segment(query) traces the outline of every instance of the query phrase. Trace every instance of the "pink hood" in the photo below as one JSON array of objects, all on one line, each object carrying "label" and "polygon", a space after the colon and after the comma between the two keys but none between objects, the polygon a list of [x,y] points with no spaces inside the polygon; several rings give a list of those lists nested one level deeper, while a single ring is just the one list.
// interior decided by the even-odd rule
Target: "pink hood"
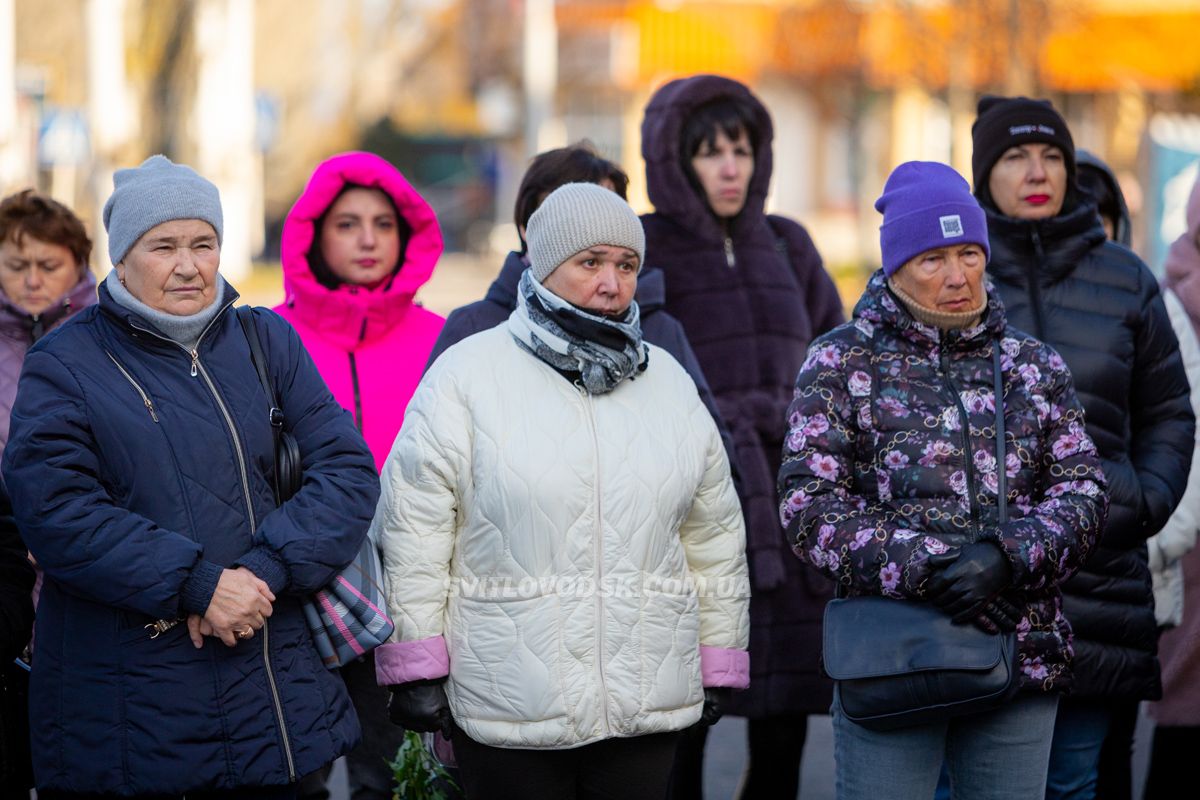
[{"label": "pink hood", "polygon": [[[333,157],[320,164],[284,221],[281,246],[286,306],[294,317],[326,339],[347,350],[380,337],[402,321],[411,308],[415,293],[430,277],[443,250],[443,239],[433,210],[392,164],[380,157],[367,152],[348,152]],[[315,224],[348,183],[381,189],[388,194],[413,232],[404,251],[404,262],[393,280],[373,290],[345,285],[329,290],[313,277],[307,258],[314,239]]]},{"label": "pink hood", "polygon": [[[445,320],[412,302],[416,292],[430,278],[444,246],[434,211],[388,161],[369,153],[352,152],[334,156],[319,165],[284,222],[282,241],[285,303],[274,309],[293,325],[336,400],[351,413],[375,457],[377,466],[382,466],[404,418],[404,413]],[[315,280],[306,255],[314,244],[315,225],[347,183],[385,190],[411,230],[400,269],[390,281],[374,288],[343,285],[331,290]]]},{"label": "pink hood", "polygon": [[1175,292],[1183,304],[1195,330],[1200,336],[1200,250],[1197,239],[1200,234],[1200,179],[1198,179],[1191,192],[1186,208],[1186,231],[1169,247],[1164,266],[1166,286]]}]

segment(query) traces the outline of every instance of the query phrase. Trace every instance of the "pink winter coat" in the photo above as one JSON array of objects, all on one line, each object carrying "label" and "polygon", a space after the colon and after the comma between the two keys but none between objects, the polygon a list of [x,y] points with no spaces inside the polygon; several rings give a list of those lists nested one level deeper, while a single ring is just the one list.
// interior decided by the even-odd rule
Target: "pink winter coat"
[{"label": "pink winter coat", "polygon": [[[443,250],[443,240],[433,209],[388,161],[367,152],[349,152],[332,157],[319,166],[284,221],[281,247],[286,301],[274,309],[294,326],[336,399],[352,413],[375,458],[377,467],[381,467],[401,426],[406,409],[445,319],[412,302],[416,292],[430,277]],[[348,183],[381,189],[389,195],[412,232],[403,253],[404,263],[392,280],[376,288],[343,285],[331,290],[316,281],[306,256],[314,244],[315,224]]]}]

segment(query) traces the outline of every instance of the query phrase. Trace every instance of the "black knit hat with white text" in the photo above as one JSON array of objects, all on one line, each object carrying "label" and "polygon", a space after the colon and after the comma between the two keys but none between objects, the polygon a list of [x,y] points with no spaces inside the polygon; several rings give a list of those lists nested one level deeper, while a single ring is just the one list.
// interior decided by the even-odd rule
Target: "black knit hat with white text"
[{"label": "black knit hat with white text", "polygon": [[972,160],[973,186],[976,197],[984,197],[991,170],[998,159],[1011,147],[1029,143],[1047,143],[1057,147],[1064,153],[1068,174],[1068,186],[1074,186],[1076,167],[1075,146],[1070,132],[1064,119],[1048,100],[1031,99],[1026,97],[1005,97],[985,95],[978,102],[976,119],[972,127],[973,149]]}]

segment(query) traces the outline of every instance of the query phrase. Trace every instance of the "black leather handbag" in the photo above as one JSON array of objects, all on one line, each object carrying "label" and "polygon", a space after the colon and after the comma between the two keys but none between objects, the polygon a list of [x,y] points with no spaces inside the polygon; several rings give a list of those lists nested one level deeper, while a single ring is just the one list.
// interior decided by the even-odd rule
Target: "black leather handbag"
[{"label": "black leather handbag", "polygon": [[270,402],[269,420],[275,445],[275,479],[273,487],[277,504],[281,504],[291,498],[300,488],[303,478],[302,458],[297,441],[293,435],[285,429],[286,418],[282,410],[266,368],[267,363],[252,315],[252,310],[248,305],[236,309],[237,317],[251,350],[251,359]]},{"label": "black leather handbag", "polygon": [[[824,613],[823,658],[826,673],[836,681],[835,701],[847,719],[872,730],[891,730],[994,709],[1010,699],[1017,690],[1016,633],[989,634],[972,624],[954,624],[945,612],[927,603],[874,596],[836,598],[828,603]],[[997,464],[999,519],[1007,522],[1003,396],[998,340],[994,347]]]},{"label": "black leather handbag", "polygon": [[830,600],[824,615],[824,660],[826,672],[837,681],[836,700],[846,718],[872,730],[890,730],[993,709],[1010,699],[1016,689],[1016,633],[988,634],[971,624],[955,625],[947,614],[930,604],[872,596]]}]

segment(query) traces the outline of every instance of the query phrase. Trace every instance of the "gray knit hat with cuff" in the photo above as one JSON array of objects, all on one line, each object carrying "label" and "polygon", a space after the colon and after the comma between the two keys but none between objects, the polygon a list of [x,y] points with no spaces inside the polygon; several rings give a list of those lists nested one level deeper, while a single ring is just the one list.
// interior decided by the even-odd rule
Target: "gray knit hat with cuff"
[{"label": "gray knit hat with cuff", "polygon": [[208,223],[214,228],[219,244],[223,237],[223,219],[219,193],[216,186],[189,167],[175,164],[163,155],[153,155],[137,167],[118,170],[114,175],[114,191],[103,207],[103,221],[108,234],[108,249],[111,262],[115,265],[122,261],[136,242],[150,229],[165,222],[181,219],[198,219]]},{"label": "gray knit hat with cuff", "polygon": [[532,278],[541,283],[560,265],[576,254],[597,245],[626,247],[636,252],[639,260],[639,272],[645,255],[645,237],[641,222],[628,203],[613,191],[592,183],[569,183],[561,186],[547,197],[529,219],[526,231]]}]

